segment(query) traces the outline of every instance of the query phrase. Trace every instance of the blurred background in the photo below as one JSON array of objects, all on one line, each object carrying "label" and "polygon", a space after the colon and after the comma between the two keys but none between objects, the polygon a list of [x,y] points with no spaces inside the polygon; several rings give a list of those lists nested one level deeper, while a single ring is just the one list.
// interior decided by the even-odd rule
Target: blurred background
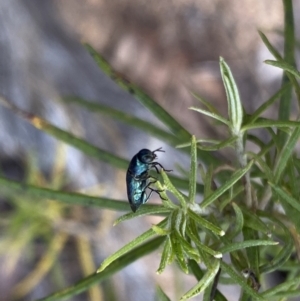
[{"label": "blurred background", "polygon": [[[186,108],[197,104],[190,91],[196,92],[216,105],[223,114],[227,117],[227,104],[219,70],[219,57],[223,56],[231,68],[238,85],[245,110],[250,113],[273,94],[280,85],[281,72],[262,63],[266,59],[273,59],[259,38],[257,30],[261,29],[278,49],[282,49],[283,12],[282,1],[254,0],[184,0],[147,1],[143,0],[46,0],[42,1],[0,0],[0,93],[20,108],[35,114],[97,146],[129,160],[141,148],[155,149],[162,146],[168,153],[159,155],[160,161],[167,168],[174,169],[174,164],[179,161],[188,169],[188,161],[162,142],[109,118],[88,112],[77,106],[63,103],[60,96],[75,95],[116,108],[157,124],[158,120],[127,93],[121,90],[100,71],[81,43],[88,42],[109,61],[114,68],[141,87],[192,133],[199,137],[222,138],[227,134],[218,131],[210,120]],[[34,300],[70,285],[95,271],[103,259],[157,221],[155,217],[137,219],[112,228],[113,222],[118,215],[110,211],[67,206],[50,200],[39,202],[21,197],[10,199],[0,197],[0,300]],[[2,175],[14,180],[29,182],[40,186],[126,200],[124,172],[97,161],[37,130],[0,105],[0,165]],[[75,300],[154,300],[155,283],[159,282],[167,294],[174,300],[195,282],[182,283],[176,267],[170,267],[160,276],[154,275],[159,263],[159,254],[154,254],[131,265],[100,286],[78,296]],[[300,13],[300,2],[294,1],[295,16]],[[233,293],[227,287],[223,294],[229,296]],[[160,201],[154,196],[150,202]],[[300,24],[295,17],[296,29]],[[226,160],[232,160],[229,153]]]}]

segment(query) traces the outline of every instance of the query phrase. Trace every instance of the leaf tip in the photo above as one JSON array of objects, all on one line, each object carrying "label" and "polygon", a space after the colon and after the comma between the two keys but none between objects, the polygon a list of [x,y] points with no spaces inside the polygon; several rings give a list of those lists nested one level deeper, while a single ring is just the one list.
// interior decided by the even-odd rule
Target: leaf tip
[{"label": "leaf tip", "polygon": [[102,272],[103,269],[101,265],[97,270],[96,273],[97,274],[101,272]]},{"label": "leaf tip", "polygon": [[216,258],[222,258],[223,256],[223,254],[222,253],[218,253],[213,256]]}]

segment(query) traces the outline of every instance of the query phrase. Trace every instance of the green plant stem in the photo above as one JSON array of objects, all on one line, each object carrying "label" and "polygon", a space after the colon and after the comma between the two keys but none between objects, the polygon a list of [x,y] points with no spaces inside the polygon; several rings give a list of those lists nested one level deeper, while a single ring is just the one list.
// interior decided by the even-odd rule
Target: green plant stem
[{"label": "green plant stem", "polygon": [[[245,153],[243,137],[243,134],[240,132],[238,136],[235,144],[236,146],[236,154],[240,165],[243,169],[247,164],[247,156]],[[250,173],[248,170],[244,176],[245,184],[246,204],[247,207],[250,208],[252,207],[251,186],[250,179]]]},{"label": "green plant stem", "polygon": [[[284,60],[288,63],[294,66],[295,64],[295,58],[294,53],[295,45],[294,24],[293,7],[292,0],[283,0],[284,12]],[[278,114],[278,120],[288,120],[290,116],[290,112],[292,95],[292,89],[290,86],[282,96],[280,100]],[[279,136],[280,144],[283,145],[287,137],[287,136],[283,131],[279,131]],[[287,75],[284,71],[282,81],[282,86],[286,85],[290,81]]]}]

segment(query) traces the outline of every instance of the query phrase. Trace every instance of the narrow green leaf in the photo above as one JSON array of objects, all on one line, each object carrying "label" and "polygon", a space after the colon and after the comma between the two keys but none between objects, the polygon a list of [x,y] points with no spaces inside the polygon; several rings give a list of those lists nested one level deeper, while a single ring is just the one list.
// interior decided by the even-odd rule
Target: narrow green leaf
[{"label": "narrow green leaf", "polygon": [[161,274],[165,269],[166,267],[170,262],[169,263],[171,256],[172,258],[172,251],[173,253],[171,241],[169,235],[165,240],[165,241],[162,254],[161,257],[161,259],[159,267],[157,271],[157,274]]},{"label": "narrow green leaf", "polygon": [[185,233],[187,224],[187,219],[186,214],[182,211],[184,210],[181,210],[182,214],[181,222],[179,226],[179,230],[178,228],[177,230],[180,234],[182,237],[185,237]]},{"label": "narrow green leaf", "polygon": [[[229,254],[230,256],[231,263],[239,270],[241,270],[245,268],[247,263],[247,260],[243,252],[238,250]],[[231,242],[228,237],[229,236],[225,235],[219,238],[221,242],[225,245],[229,245]],[[216,216],[211,216],[212,221],[216,223],[217,221],[218,220],[214,217]]]},{"label": "narrow green leaf", "polygon": [[[199,257],[199,253],[198,253],[197,249],[193,248],[186,240],[186,239],[182,237],[180,233],[176,230],[175,229],[174,234],[178,240],[182,245],[185,250],[188,250],[188,252],[193,254]],[[193,258],[192,258],[192,259],[196,260]]]},{"label": "narrow green leaf", "polygon": [[169,235],[170,234],[170,230],[166,229],[167,228],[162,228],[156,225],[152,225],[152,228],[154,232],[158,235],[163,236]]},{"label": "narrow green leaf", "polygon": [[[198,165],[199,171],[201,178],[201,179],[204,184],[204,195],[206,190],[206,185],[205,183],[206,179],[206,175],[207,173],[203,165],[204,164],[199,163]],[[299,165],[300,167],[300,163],[299,161]]]},{"label": "narrow green leaf", "polygon": [[[188,183],[189,183],[187,179],[180,178],[176,176],[170,175],[168,175],[169,181],[172,182],[173,186],[174,186],[178,189],[183,189],[188,190]],[[196,185],[197,191],[198,193],[202,193],[203,191],[203,185],[198,183]],[[184,196],[183,194],[181,195],[187,198],[187,196]],[[162,174],[163,171],[159,172]]]},{"label": "narrow green leaf", "polygon": [[[204,274],[197,263],[193,260],[189,260],[188,263],[189,266],[191,271],[194,275],[198,281],[202,278]],[[227,301],[227,299],[217,288],[214,300],[217,301]]]},{"label": "narrow green leaf", "polygon": [[273,46],[269,41],[265,35],[260,31],[258,31],[259,34],[261,38],[265,45],[274,57],[278,60],[282,60],[282,57],[278,51]]},{"label": "narrow green leaf", "polygon": [[117,74],[113,74],[115,73],[108,62],[104,59],[104,57],[99,54],[93,47],[88,44],[83,44],[95,61],[100,69],[108,76],[111,77],[118,76]]},{"label": "narrow green leaf", "polygon": [[297,170],[295,167],[295,162],[293,154],[288,161],[287,163],[288,165],[286,169],[286,174],[287,174],[289,179],[288,184],[290,191],[292,195],[299,195],[300,192],[298,182],[299,180]]},{"label": "narrow green leaf", "polygon": [[[195,243],[197,240],[201,243],[199,236],[199,229],[196,222],[194,220],[190,219],[188,225],[187,230],[194,234],[194,237],[197,239],[193,240],[196,246],[198,249],[201,259],[204,264],[208,269],[211,268],[211,259],[209,255],[201,248]],[[190,237],[189,233],[187,233]]]},{"label": "narrow green leaf", "polygon": [[229,239],[232,239],[238,235],[242,231],[244,223],[244,219],[242,211],[237,204],[233,202],[232,205],[233,208],[235,212],[236,218],[235,225],[233,230],[231,234],[230,235]]},{"label": "narrow green leaf", "polygon": [[201,262],[201,258],[199,254],[195,254],[195,253],[190,251],[190,249],[188,249],[184,246],[186,245],[182,245],[184,253],[185,253],[186,257],[186,258],[195,260],[195,261],[199,263]]},{"label": "narrow green leaf", "polygon": [[289,290],[285,292],[280,292],[275,295],[273,295],[277,298],[283,298],[285,300],[287,298],[291,298],[300,296],[300,289],[296,289],[294,290]]},{"label": "narrow green leaf", "polygon": [[278,245],[278,242],[276,242],[265,240],[246,240],[248,241],[237,242],[233,242],[229,245],[221,247],[219,250],[222,254],[228,253],[241,249],[243,249],[256,246],[265,246]]},{"label": "narrow green leaf", "polygon": [[181,140],[186,140],[191,136],[170,114],[159,105],[141,89],[136,85],[128,81],[125,77],[114,71],[111,67],[98,52],[95,51],[91,45],[85,44],[86,49],[87,49],[103,72],[113,79],[120,87],[124,89],[130,93],[146,107],[160,120]]},{"label": "narrow green leaf", "polygon": [[171,234],[171,240],[173,252],[175,253],[179,266],[185,274],[188,274],[188,268],[187,263],[185,260],[183,249],[182,245],[180,243],[175,235]]},{"label": "narrow green leaf", "polygon": [[293,155],[293,160],[294,166],[299,174],[300,174],[300,159],[294,156]]},{"label": "narrow green leaf", "polygon": [[[106,267],[107,267],[116,260],[123,255],[129,252],[140,244],[144,242],[153,236],[155,233],[152,228],[151,228],[127,244],[123,247],[107,258],[103,261],[100,267],[97,271],[97,273],[99,273],[106,269]],[[158,226],[163,228],[166,224],[167,222],[167,218],[166,218],[158,224]]]},{"label": "narrow green leaf", "polygon": [[300,77],[300,73],[295,67],[290,64],[287,63],[283,61],[278,62],[280,61],[269,60],[265,60],[264,62],[269,65],[271,65],[278,68],[282,69],[288,72],[289,72],[295,76],[299,78]]},{"label": "narrow green leaf", "polygon": [[259,294],[247,284],[246,280],[241,275],[237,273],[226,263],[222,261],[221,263],[221,267],[223,271],[227,273],[235,282],[236,283],[240,285],[242,289],[250,295],[255,300],[267,301],[264,297]]},{"label": "narrow green leaf", "polygon": [[158,286],[156,288],[156,296],[157,296],[156,300],[159,301],[171,301],[171,299],[169,299],[169,298],[161,288],[162,287]]},{"label": "narrow green leaf", "polygon": [[217,294],[217,288],[219,281],[221,272],[221,268],[220,267],[217,273],[214,278],[213,282],[210,283],[208,287],[204,290],[203,297],[203,301],[211,301],[216,300],[215,298]]},{"label": "narrow green leaf", "polygon": [[210,283],[211,283],[218,272],[219,270],[220,264],[220,260],[214,260],[211,269],[207,270],[207,271],[201,279],[195,286],[182,296],[180,300],[186,300],[190,298],[194,297],[198,295],[207,288]]},{"label": "narrow green leaf", "polygon": [[140,258],[152,252],[158,248],[165,239],[162,237],[157,237],[136,248],[128,253],[122,256],[116,261],[111,264],[108,268],[103,271],[99,273],[95,273],[81,280],[68,288],[62,290],[43,298],[36,301],[53,301],[64,300],[68,299],[85,291],[92,286],[100,283],[104,280],[110,277],[130,264]]},{"label": "narrow green leaf", "polygon": [[230,191],[232,191],[228,196],[221,201],[219,207],[220,211],[223,211],[226,206],[236,198],[240,193],[244,192],[244,186],[240,185],[241,186],[236,185],[235,187],[232,187]]},{"label": "narrow green leaf", "polygon": [[188,109],[196,111],[205,115],[213,118],[223,123],[228,126],[230,125],[228,124],[230,124],[228,120],[227,120],[221,116],[211,112],[205,110],[200,108],[195,107],[191,107]]},{"label": "narrow green leaf", "polygon": [[269,184],[272,188],[278,195],[282,201],[286,202],[292,206],[292,207],[298,211],[298,215],[300,212],[300,204],[299,200],[296,199],[292,196],[284,189],[277,185],[270,182],[269,183]]},{"label": "narrow green leaf", "polygon": [[300,233],[300,226],[299,211],[294,209],[295,208],[288,203],[286,202],[281,202],[281,204],[286,214],[287,217],[288,215],[288,219],[292,222],[296,229],[298,234]]},{"label": "narrow green leaf", "polygon": [[[54,200],[59,201],[70,204],[75,204],[85,206],[95,206],[100,208],[112,210],[117,211],[128,211],[130,208],[127,201],[116,200],[107,198],[90,196],[89,195],[73,192],[64,192],[41,187],[0,177],[0,181],[1,193],[8,196],[13,195],[27,195],[40,200],[41,198]],[[169,210],[167,208],[163,209],[161,206],[148,204],[144,204],[142,208],[139,209],[135,216],[147,214],[156,214],[161,215]]]},{"label": "narrow green leaf", "polygon": [[201,242],[199,238],[196,234],[194,234],[192,230],[188,227],[187,230],[187,234],[193,242],[194,242],[196,246],[205,252],[215,257],[216,258],[222,258],[222,253],[213,250]]},{"label": "narrow green leaf", "polygon": [[150,205],[153,207],[142,207],[136,212],[130,212],[124,215],[123,215],[116,220],[113,225],[115,226],[124,221],[138,217],[144,216],[147,215],[165,215],[171,211],[170,209],[162,206],[154,205],[156,206]]},{"label": "narrow green leaf", "polygon": [[[270,127],[265,129],[268,130],[266,131],[270,134],[271,138],[271,140],[269,144],[270,144],[272,140],[273,143],[276,147],[276,151],[279,152],[279,150],[283,147],[281,146],[285,143],[281,143],[279,138],[277,134],[278,130],[277,132],[277,129],[275,133],[275,129],[274,129]],[[288,132],[286,133],[290,134],[291,132],[292,131],[288,129]],[[283,131],[287,129],[288,128],[282,128],[281,130]],[[273,159],[272,162],[274,161]]]},{"label": "narrow green leaf", "polygon": [[256,154],[252,152],[248,152],[248,154],[250,158],[255,160],[255,166],[256,166],[263,172],[260,174],[260,178],[263,179],[265,178],[269,180],[272,179],[273,179],[273,172],[267,164],[261,157]]},{"label": "narrow green leaf", "polygon": [[195,203],[196,192],[197,174],[197,170],[198,166],[197,161],[197,152],[196,141],[195,136],[192,136],[191,143],[191,161],[190,165],[189,182],[189,200],[192,204]]},{"label": "narrow green leaf", "polygon": [[247,137],[248,141],[250,141],[257,145],[260,149],[264,148],[266,145],[262,140],[255,135],[251,134],[252,133],[247,133]]},{"label": "narrow green leaf", "polygon": [[295,41],[296,43],[295,34],[294,14],[293,7],[293,1],[291,0],[285,0],[284,2],[283,0],[284,16],[284,60],[290,64],[294,64],[295,62]]},{"label": "narrow green leaf", "polygon": [[[249,278],[251,275],[250,270],[252,270],[254,274],[258,278],[260,274],[259,273],[260,257],[261,259],[259,251],[263,249],[256,246],[252,246],[247,248],[246,247],[246,251],[248,262],[248,269],[245,270],[249,273],[247,273],[243,276],[248,276],[248,284],[250,280],[250,284],[252,285],[255,283],[251,283],[251,277]],[[258,232],[258,231],[252,229],[247,227],[244,227],[243,232],[244,241],[258,240],[260,238]],[[274,243],[277,244],[279,243]]]},{"label": "narrow green leaf", "polygon": [[248,120],[247,123],[249,124],[254,123],[260,116],[261,118],[261,114],[267,109],[277,100],[288,90],[286,89],[290,89],[291,84],[287,84],[284,86],[277,92],[268,100],[261,105],[251,116]]},{"label": "narrow green leaf", "polygon": [[198,100],[205,106],[207,107],[207,108],[210,112],[220,116],[221,115],[215,106],[213,106],[210,102],[206,100],[202,97],[196,93],[195,92],[191,92],[192,96],[196,98]]},{"label": "narrow green leaf", "polygon": [[[277,183],[280,179],[281,175],[283,171],[287,165],[287,162],[292,154],[300,136],[300,127],[296,127],[293,131],[291,135],[286,142],[280,153],[277,156],[274,168],[274,182]],[[300,126],[300,121],[299,124]]]},{"label": "narrow green leaf", "polygon": [[[292,0],[283,0],[284,16],[284,54],[283,58],[285,62],[295,66],[295,42],[294,17]],[[279,104],[278,115],[278,120],[286,120],[290,119],[291,110],[292,106],[292,89],[289,89],[282,97]],[[284,72],[282,78],[282,85],[290,81],[293,83],[299,101],[299,85],[297,81],[293,75],[288,73],[289,72]],[[280,145],[283,145],[286,140],[286,134],[279,130],[278,135]],[[277,60],[282,61],[283,60]]]},{"label": "narrow green leaf", "polygon": [[233,134],[237,136],[240,131],[240,130],[243,120],[243,110],[237,86],[234,79],[230,69],[229,67],[222,57],[220,59],[220,68],[224,86],[226,91],[228,106],[228,113],[232,128],[231,129]]},{"label": "narrow green leaf", "polygon": [[86,154],[104,161],[110,164],[119,168],[125,169],[128,165],[128,161],[124,159],[120,158],[93,145],[87,142],[82,139],[77,137],[66,131],[54,126],[45,120],[35,115],[22,110],[17,107],[0,96],[0,101],[15,114],[22,118],[36,128],[80,150]]},{"label": "narrow green leaf", "polygon": [[206,228],[207,229],[220,236],[222,236],[225,234],[224,230],[205,219],[201,217],[201,216],[194,212],[190,209],[188,209],[188,213],[189,217],[190,217],[198,224],[202,227]]},{"label": "narrow green leaf", "polygon": [[214,145],[209,146],[207,145],[202,145],[198,143],[197,146],[200,149],[204,151],[215,151],[220,150],[226,147],[234,147],[234,143],[237,139],[239,137],[235,136],[231,136],[233,137],[229,137],[229,138]]},{"label": "narrow green leaf", "polygon": [[180,227],[184,218],[182,210],[178,209],[174,209],[171,216],[171,227],[172,231],[175,230],[176,230],[180,231]]},{"label": "narrow green leaf", "polygon": [[[180,178],[176,176],[170,175],[168,175],[169,181],[172,182],[173,186],[174,186],[178,189],[181,189],[188,190],[188,185],[189,181],[188,181],[187,177],[183,178]],[[198,183],[196,183],[196,189],[199,194],[203,193],[203,185]],[[185,194],[181,193],[184,198],[188,198],[187,197]],[[154,174],[153,171],[150,171],[150,175]],[[156,182],[157,187],[159,183],[160,182]],[[162,174],[162,171],[160,171],[160,174]],[[156,175],[153,177],[157,177],[157,173]],[[165,189],[165,188],[166,187],[162,188]]]},{"label": "narrow green leaf", "polygon": [[226,191],[231,187],[241,178],[248,172],[251,167],[253,163],[253,161],[251,161],[243,168],[238,170],[220,187],[209,196],[210,197],[205,198],[201,204],[201,207],[204,208],[211,204],[213,202],[219,197]]},{"label": "narrow green leaf", "polygon": [[204,274],[199,265],[195,260],[190,260],[192,259],[188,260],[188,264],[190,269],[194,275],[195,277],[198,281],[202,278]]},{"label": "narrow green leaf", "polygon": [[212,192],[213,191],[212,189],[213,173],[213,169],[212,165],[210,165],[205,174],[203,169],[202,173],[202,177],[204,175],[203,181],[204,183],[204,198],[208,197]]},{"label": "narrow green leaf", "polygon": [[292,121],[286,120],[282,121],[266,119],[264,118],[259,118],[264,121],[260,121],[251,124],[247,124],[242,127],[241,131],[247,131],[253,129],[261,128],[274,127],[280,128],[291,127],[295,127],[299,128],[300,126],[300,122],[298,121]]},{"label": "narrow green leaf", "polygon": [[[129,206],[127,201],[123,201],[106,198],[95,197],[84,194],[68,192],[64,192],[40,187],[33,185],[15,181],[1,177],[0,179],[1,194],[9,196],[12,195],[27,195],[40,200],[41,198],[54,200],[59,201],[70,204],[76,204],[84,206],[95,206],[100,208],[121,211],[128,211],[130,207]],[[152,207],[157,205],[151,205]]]},{"label": "narrow green leaf", "polygon": [[164,170],[161,170],[160,172],[164,181],[164,184],[169,191],[174,194],[174,196],[178,199],[180,203],[183,208],[186,208],[186,199],[182,193],[173,185],[168,176]]},{"label": "narrow green leaf", "polygon": [[[219,144],[217,143],[223,142],[218,140],[212,139],[198,139],[196,140],[197,144],[200,143]],[[176,148],[184,148],[189,147],[191,146],[191,142],[189,141],[190,142],[183,143],[176,146]]]},{"label": "narrow green leaf", "polygon": [[79,97],[71,96],[67,96],[62,98],[63,101],[75,103],[85,108],[94,113],[104,114],[119,121],[123,122],[131,126],[138,128],[144,132],[154,136],[160,139],[165,142],[175,146],[179,141],[176,135],[171,134],[154,125],[151,123],[144,120],[128,114],[122,111],[117,110],[111,107],[98,103],[86,100]]},{"label": "narrow green leaf", "polygon": [[[285,280],[285,282],[269,289],[263,292],[262,295],[267,298],[270,297],[275,296],[280,292],[288,291],[292,288],[290,287],[297,285],[297,287],[300,283],[300,277],[297,277],[289,280]],[[300,292],[298,289],[298,294],[300,294]]]},{"label": "narrow green leaf", "polygon": [[[278,254],[271,260],[264,264],[265,265],[260,266],[260,274],[265,273],[269,273],[273,271],[278,270],[290,257],[293,251],[294,246],[293,239],[293,238],[288,228],[278,219],[272,214],[263,211],[257,210],[256,212],[259,216],[268,218],[269,219],[275,224],[276,224],[283,229],[285,241],[284,242],[282,248]],[[299,219],[299,215],[298,213],[298,217]]]},{"label": "narrow green leaf", "polygon": [[[297,209],[296,211],[294,206],[298,207],[298,198],[299,192],[298,192],[299,187],[297,178],[293,179],[295,180],[288,179],[290,180],[288,182],[290,186],[295,186],[296,191],[294,192],[290,192],[290,190],[286,190],[283,185],[283,187],[281,187],[277,185],[272,185],[276,188],[272,190],[274,191],[274,197],[276,197],[280,198],[281,202],[281,204],[284,210],[286,215],[296,228],[298,235],[300,232],[300,225],[299,212]],[[293,162],[293,166],[297,168],[297,161],[298,160],[293,157],[291,158],[292,160],[288,161],[287,171],[289,172],[290,167],[289,167]],[[276,191],[277,187],[281,189],[276,193]],[[296,181],[292,185],[291,181]],[[294,205],[293,207],[291,204],[292,202]],[[297,172],[299,175],[299,170]]]},{"label": "narrow green leaf", "polygon": [[244,226],[248,227],[249,228],[265,234],[265,235],[269,236],[271,232],[270,231],[269,227],[258,217],[256,213],[254,213],[250,210],[249,209],[244,207],[240,207],[241,211],[242,210],[244,217]]},{"label": "narrow green leaf", "polygon": [[293,246],[293,242],[289,236],[288,241],[288,243],[284,245],[280,252],[279,252],[275,258],[260,267],[260,273],[270,273],[277,270],[289,259],[292,254],[294,245]]}]

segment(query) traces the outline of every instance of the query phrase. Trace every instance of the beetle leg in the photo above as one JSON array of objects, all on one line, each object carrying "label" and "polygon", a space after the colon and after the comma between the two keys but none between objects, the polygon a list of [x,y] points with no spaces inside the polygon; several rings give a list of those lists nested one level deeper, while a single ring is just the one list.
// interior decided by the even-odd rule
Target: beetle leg
[{"label": "beetle leg", "polygon": [[156,182],[157,180],[156,178],[155,181],[151,182],[150,182],[146,185],[144,189],[146,190],[147,187],[150,191],[151,189],[151,191],[147,197],[147,201],[148,200],[150,196],[152,193],[152,192],[156,192],[160,197],[161,199],[166,200],[166,199],[162,197],[160,193],[164,191],[164,190],[155,189],[150,187],[150,185]]},{"label": "beetle leg", "polygon": [[[144,204],[148,201],[151,196],[153,192],[155,192],[159,195],[162,200],[167,200],[161,196],[160,192],[162,192],[165,190],[158,190],[148,187],[147,188],[151,190],[150,192],[145,199],[146,200],[143,200],[143,204]],[[143,191],[142,196],[142,200],[144,196],[145,191]]]},{"label": "beetle leg", "polygon": [[156,192],[160,197],[162,200],[166,200],[166,199],[162,197],[160,193],[164,191],[165,190],[160,190],[154,189],[150,187],[148,187],[151,191],[149,195],[149,196],[153,193],[151,192]]},{"label": "beetle leg", "polygon": [[160,173],[156,165],[160,166],[163,170],[167,172],[171,172],[173,170],[168,170],[163,167],[159,162],[153,162],[152,164],[151,162],[151,167],[154,167],[156,169],[157,173]]},{"label": "beetle leg", "polygon": [[[143,199],[143,204],[145,204],[149,199],[152,194],[153,191],[151,191],[146,197],[144,201]],[[142,198],[144,195],[145,194],[146,194],[145,190],[142,194]]]},{"label": "beetle leg", "polygon": [[152,181],[147,184],[147,187],[151,185],[152,184],[156,183],[158,180],[157,178],[151,176],[147,177],[152,179]]},{"label": "beetle leg", "polygon": [[160,173],[157,167],[156,168],[156,164],[153,164],[152,162],[151,167],[154,167],[157,173],[160,174]]}]

